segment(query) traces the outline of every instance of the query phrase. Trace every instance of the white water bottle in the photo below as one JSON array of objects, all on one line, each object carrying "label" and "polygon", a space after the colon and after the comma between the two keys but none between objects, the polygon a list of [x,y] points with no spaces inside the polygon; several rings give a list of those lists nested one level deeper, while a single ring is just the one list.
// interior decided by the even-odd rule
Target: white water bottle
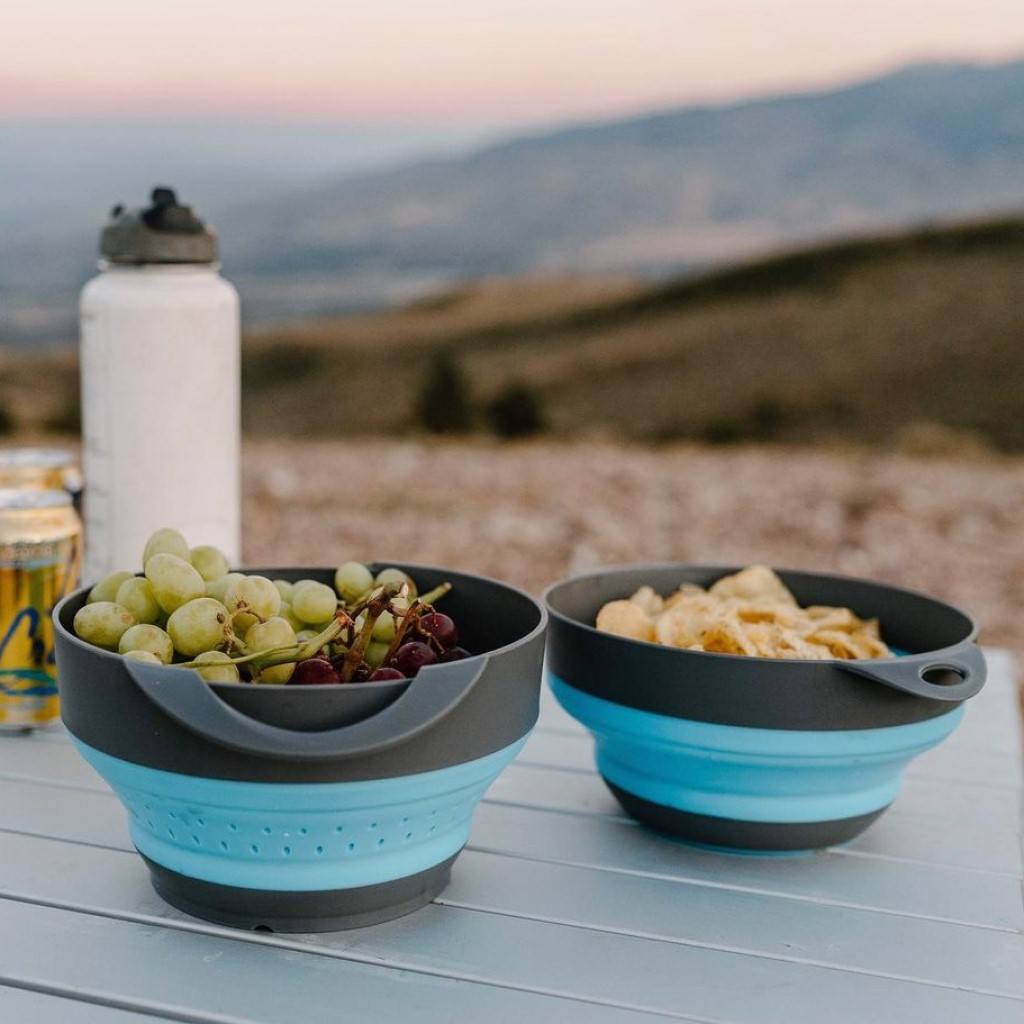
[{"label": "white water bottle", "polygon": [[179,204],[172,189],[156,188],[149,208],[129,212],[118,205],[100,238],[101,273],[85,285],[80,300],[81,369],[86,539],[85,581],[92,582],[115,570],[141,570],[139,559],[148,536],[162,525],[180,529],[192,545],[212,544],[222,549],[233,566],[238,564],[240,537],[240,340],[238,295],[218,273],[216,236],[185,206]]}]

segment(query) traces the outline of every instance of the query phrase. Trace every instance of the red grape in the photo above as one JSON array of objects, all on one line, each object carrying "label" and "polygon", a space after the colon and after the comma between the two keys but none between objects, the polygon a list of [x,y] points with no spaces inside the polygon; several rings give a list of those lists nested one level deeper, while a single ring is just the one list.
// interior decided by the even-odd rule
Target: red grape
[{"label": "red grape", "polygon": [[400,647],[393,659],[391,664],[407,678],[414,678],[422,667],[436,663],[439,657],[428,644],[418,641],[411,641]]},{"label": "red grape", "polygon": [[447,663],[462,660],[471,656],[470,652],[461,647],[453,647],[442,654],[438,660],[442,663]]},{"label": "red grape", "polygon": [[301,685],[315,685],[336,684],[341,682],[340,675],[330,661],[321,657],[313,657],[297,663],[289,683]]},{"label": "red grape", "polygon": [[437,612],[429,612],[419,617],[418,624],[420,631],[433,637],[446,649],[454,648],[458,640],[458,632],[454,621],[447,615]]},{"label": "red grape", "polygon": [[369,681],[388,681],[406,679],[405,675],[396,668],[387,666],[382,666],[373,671],[369,678]]}]

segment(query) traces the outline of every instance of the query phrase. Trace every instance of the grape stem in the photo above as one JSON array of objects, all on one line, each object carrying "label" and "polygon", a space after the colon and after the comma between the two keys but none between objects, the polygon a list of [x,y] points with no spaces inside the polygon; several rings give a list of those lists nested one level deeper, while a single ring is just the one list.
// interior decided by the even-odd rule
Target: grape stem
[{"label": "grape stem", "polygon": [[341,683],[350,682],[356,670],[363,661],[366,650],[370,642],[372,633],[378,619],[388,607],[398,588],[386,586],[368,600],[363,610],[364,618],[362,627],[351,646],[346,653],[339,671]]},{"label": "grape stem", "polygon": [[433,605],[454,588],[451,582],[445,582],[424,594],[419,597],[419,603],[422,605]]},{"label": "grape stem", "polygon": [[[342,611],[322,632],[304,643],[279,647],[231,658],[226,662],[220,662],[215,664],[252,664],[259,672],[265,668],[297,661],[314,656],[320,649],[338,636],[348,623],[348,615]],[[207,666],[211,663],[192,661],[181,663],[175,667],[198,668]]]}]

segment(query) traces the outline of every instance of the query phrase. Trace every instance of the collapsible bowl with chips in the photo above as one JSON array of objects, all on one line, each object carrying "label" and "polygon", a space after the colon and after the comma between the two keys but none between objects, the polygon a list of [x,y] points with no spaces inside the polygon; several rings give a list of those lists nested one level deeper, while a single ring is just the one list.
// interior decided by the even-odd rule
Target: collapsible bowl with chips
[{"label": "collapsible bowl with chips", "polygon": [[627,597],[646,584],[663,595],[688,582],[705,587],[738,568],[663,564],[609,568],[557,582],[544,595],[549,613],[548,676],[556,699],[595,736],[597,768],[626,811],[648,826],[692,842],[739,850],[796,851],[847,842],[868,827],[895,799],[906,764],[950,735],[963,716],[962,702],[979,692],[987,674],[972,619],[960,610],[919,593],[861,579],[783,571],[778,574],[801,606],[826,605],[849,608],[861,618],[879,618],[883,637],[900,656],[862,660],[785,660],[679,649],[600,632],[593,626],[598,612],[607,602]]},{"label": "collapsible bowl with chips", "polygon": [[[131,661],[83,642],[72,631],[73,615],[86,601],[87,589],[67,597],[54,611],[62,716],[81,754],[110,785],[126,808],[132,840],[148,865],[155,888],[168,902],[199,917],[245,928],[286,931],[323,931],[371,924],[405,914],[428,902],[446,885],[452,864],[468,837],[473,813],[486,789],[517,753],[536,720],[547,615],[539,603],[521,591],[484,577],[400,564],[426,591],[449,579],[455,585],[444,605],[459,624],[460,640],[477,656],[424,668],[415,679],[314,686],[207,683],[193,670]],[[272,578],[333,580],[333,570],[278,568],[252,571]]]}]

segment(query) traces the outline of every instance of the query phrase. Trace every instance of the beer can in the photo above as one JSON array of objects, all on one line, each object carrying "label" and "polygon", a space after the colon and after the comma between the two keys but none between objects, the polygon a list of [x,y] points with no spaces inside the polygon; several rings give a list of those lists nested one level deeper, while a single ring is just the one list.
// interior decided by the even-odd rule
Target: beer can
[{"label": "beer can", "polygon": [[59,716],[51,614],[58,601],[78,585],[81,559],[81,524],[66,490],[0,489],[0,730],[23,731],[53,723]]},{"label": "beer can", "polygon": [[75,456],[65,449],[36,447],[0,448],[0,489],[13,488],[26,488],[40,490],[66,490],[70,494],[76,511],[80,511],[82,488],[82,476]]}]

